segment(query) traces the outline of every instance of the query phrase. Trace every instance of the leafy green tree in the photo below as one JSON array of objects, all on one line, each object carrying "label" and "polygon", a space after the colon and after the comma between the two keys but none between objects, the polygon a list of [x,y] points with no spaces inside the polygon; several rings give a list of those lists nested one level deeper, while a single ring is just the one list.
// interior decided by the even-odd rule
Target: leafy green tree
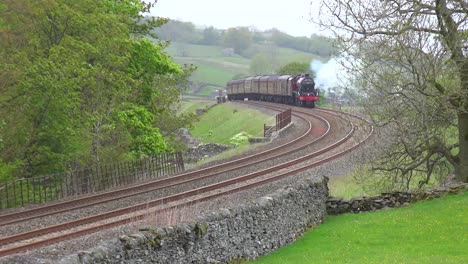
[{"label": "leafy green tree", "polygon": [[[179,125],[179,120],[189,121],[191,117],[178,117],[175,110],[181,90],[177,85],[192,72],[179,66],[163,51],[167,44],[159,42],[154,43],[146,39],[153,27],[166,23],[166,19],[153,19],[141,16],[155,3],[136,0],[105,0],[101,1],[85,0],[50,0],[24,1],[4,0],[0,13],[4,26],[0,29],[0,118],[6,123],[0,130],[3,146],[0,150],[0,159],[11,168],[20,168],[18,175],[27,176],[62,171],[73,166],[79,166],[125,159],[143,155],[149,155],[170,149],[165,138],[169,131],[158,127],[161,116]],[[173,80],[164,84],[159,81]]]},{"label": "leafy green tree", "polygon": [[145,107],[132,104],[128,104],[123,110],[117,113],[117,119],[118,123],[124,126],[129,133],[130,141],[130,150],[135,156],[139,158],[145,155],[150,155],[170,150],[169,146],[167,145],[159,131],[159,129],[153,126],[154,120],[154,115]]},{"label": "leafy green tree", "polygon": [[276,72],[278,74],[289,74],[294,75],[308,73],[314,79],[316,75],[314,71],[310,69],[310,64],[306,62],[305,63],[297,62],[291,62],[279,68]]}]

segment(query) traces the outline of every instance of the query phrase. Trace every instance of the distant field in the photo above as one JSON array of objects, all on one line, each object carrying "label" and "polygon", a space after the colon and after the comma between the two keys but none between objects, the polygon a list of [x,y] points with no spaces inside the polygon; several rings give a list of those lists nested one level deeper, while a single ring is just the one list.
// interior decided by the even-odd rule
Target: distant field
[{"label": "distant field", "polygon": [[420,202],[406,207],[359,214],[350,214],[328,217],[323,224],[307,233],[297,241],[251,263],[285,264],[342,263],[396,263],[468,263],[468,191],[463,194],[452,195],[429,201]]},{"label": "distant field", "polygon": [[[219,46],[200,45],[196,45],[174,42],[165,50],[179,63],[182,64],[195,64],[198,68],[191,78],[192,81],[216,84],[224,87],[228,81],[238,74],[249,75],[249,71],[251,59],[242,57],[238,55],[232,56],[224,56],[222,52],[223,48]],[[291,49],[256,44],[252,46],[253,54],[264,53],[274,57],[278,68],[283,65],[294,61],[309,62],[315,59],[324,61],[324,59],[316,55]],[[211,91],[203,91],[204,94],[211,93]]]},{"label": "distant field", "polygon": [[246,109],[240,106],[230,103],[226,103],[224,104],[220,104],[211,109],[206,113],[200,116],[200,121],[194,124],[194,128],[191,131],[192,135],[204,143],[213,143],[230,144],[229,139],[239,133],[244,131],[253,136],[263,136],[263,127],[264,123],[269,124],[274,124],[274,116],[270,116],[257,111],[253,109]]},{"label": "distant field", "polygon": [[233,78],[237,73],[227,69],[214,65],[205,63],[206,62],[196,62],[196,64],[199,67],[192,77],[193,81],[209,83],[215,84],[220,86],[225,87],[227,82]]}]

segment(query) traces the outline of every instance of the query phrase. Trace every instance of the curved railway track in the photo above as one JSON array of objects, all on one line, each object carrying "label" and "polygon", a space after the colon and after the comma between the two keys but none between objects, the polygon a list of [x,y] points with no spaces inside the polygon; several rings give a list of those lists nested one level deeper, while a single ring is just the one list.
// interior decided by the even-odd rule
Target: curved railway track
[{"label": "curved railway track", "polygon": [[[116,190],[71,201],[63,202],[22,212],[0,216],[0,226],[14,226],[22,222],[30,221],[55,214],[68,212],[94,205],[102,204],[117,200],[188,183],[192,184],[208,178],[214,178],[226,172],[240,171],[242,168],[255,166],[287,155],[292,156],[288,161],[249,173],[245,173],[228,179],[223,179],[194,188],[168,195],[142,203],[111,211],[37,229],[8,235],[0,237],[0,256],[5,256],[80,236],[143,219],[149,214],[153,214],[173,207],[198,203],[281,179],[338,158],[358,147],[372,134],[373,128],[359,129],[365,133],[346,146],[357,130],[356,123],[365,123],[362,118],[342,113],[338,113],[322,109],[312,110],[299,108],[294,111],[296,118],[308,119],[305,133],[290,143],[286,144],[258,153],[206,168],[177,175],[173,177],[157,180],[123,189]],[[335,140],[330,139],[330,132],[339,129],[331,127],[329,122],[322,116],[335,117],[350,127]],[[267,107],[279,110],[285,108],[276,106],[262,104],[262,107]],[[313,134],[313,127],[321,126],[320,134]],[[334,143],[320,144],[328,139]],[[307,154],[296,155],[302,151]],[[310,148],[317,150],[309,152]],[[50,237],[51,233],[57,234]]]},{"label": "curved railway track", "polygon": [[[218,171],[226,172],[241,169],[241,168],[254,165],[275,157],[286,154],[283,149],[294,144],[302,141],[311,133],[312,127],[312,123],[308,121],[307,130],[299,137],[292,141],[282,145],[251,155],[206,168],[180,174],[170,177],[156,180],[142,184],[140,184],[129,187],[79,198],[73,200],[56,203],[28,210],[8,214],[0,215],[0,227],[13,224],[68,211],[100,204],[144,193],[158,190],[162,188],[198,180],[216,175]],[[313,141],[318,141],[329,132],[329,124],[322,120],[327,126],[326,132]],[[295,148],[289,152],[303,148],[306,144],[301,147]],[[282,108],[270,108],[276,110],[282,110]],[[280,150],[281,154],[274,154]]]}]

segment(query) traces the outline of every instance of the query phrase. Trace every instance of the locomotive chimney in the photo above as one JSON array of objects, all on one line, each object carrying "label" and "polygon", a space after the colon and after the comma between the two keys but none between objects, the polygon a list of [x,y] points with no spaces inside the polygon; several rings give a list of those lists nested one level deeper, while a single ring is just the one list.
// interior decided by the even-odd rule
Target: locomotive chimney
[{"label": "locomotive chimney", "polygon": [[311,77],[310,76],[309,73],[306,73],[305,76],[307,78]]}]

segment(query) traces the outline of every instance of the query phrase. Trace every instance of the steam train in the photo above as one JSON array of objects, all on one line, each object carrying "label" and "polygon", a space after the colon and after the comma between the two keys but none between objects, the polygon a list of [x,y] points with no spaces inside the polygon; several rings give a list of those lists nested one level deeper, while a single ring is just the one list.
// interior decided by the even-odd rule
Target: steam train
[{"label": "steam train", "polygon": [[318,89],[315,89],[315,81],[307,74],[303,74],[301,75],[265,75],[232,80],[227,83],[227,94],[229,100],[250,100],[269,101],[279,103],[290,104],[315,108],[315,102],[320,99]]}]

